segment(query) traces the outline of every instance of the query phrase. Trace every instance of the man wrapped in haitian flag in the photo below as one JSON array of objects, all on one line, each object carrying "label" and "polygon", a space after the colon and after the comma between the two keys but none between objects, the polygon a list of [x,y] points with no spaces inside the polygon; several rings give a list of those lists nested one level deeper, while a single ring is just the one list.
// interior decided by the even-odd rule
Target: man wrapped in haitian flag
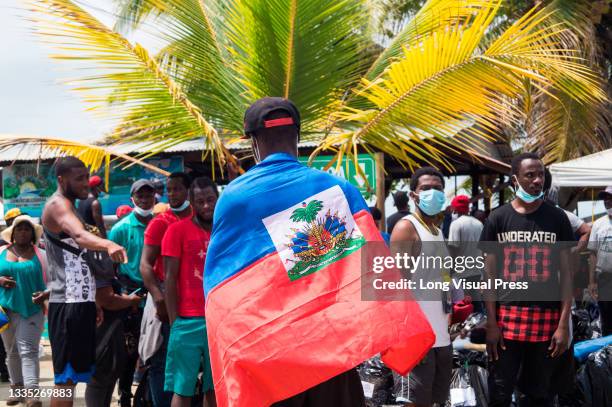
[{"label": "man wrapped in haitian flag", "polygon": [[206,317],[214,387],[219,406],[267,406],[280,401],[275,406],[311,405],[358,406],[364,404],[363,393],[355,366],[380,352],[386,364],[401,374],[407,373],[425,354],[434,342],[434,334],[417,304],[412,301],[361,301],[361,256],[366,242],[383,240],[357,188],[327,173],[303,166],[296,159],[300,125],[299,112],[290,100],[279,98],[263,98],[253,104],[245,113],[245,134],[251,138],[257,165],[231,183],[222,194],[215,210],[212,235],[206,258],[204,283],[206,298]]}]

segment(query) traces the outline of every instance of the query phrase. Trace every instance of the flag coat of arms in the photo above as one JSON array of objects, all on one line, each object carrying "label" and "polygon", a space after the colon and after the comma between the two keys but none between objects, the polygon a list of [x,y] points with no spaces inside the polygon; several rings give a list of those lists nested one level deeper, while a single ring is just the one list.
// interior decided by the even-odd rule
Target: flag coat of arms
[{"label": "flag coat of arms", "polygon": [[266,406],[304,391],[352,368],[379,352],[387,365],[403,375],[420,360],[433,344],[435,336],[416,301],[361,301],[361,256],[366,242],[383,240],[358,189],[345,181],[324,172],[307,168],[288,154],[273,154],[231,183],[221,195],[215,211],[213,231],[206,259],[204,281],[209,348],[218,406]]}]

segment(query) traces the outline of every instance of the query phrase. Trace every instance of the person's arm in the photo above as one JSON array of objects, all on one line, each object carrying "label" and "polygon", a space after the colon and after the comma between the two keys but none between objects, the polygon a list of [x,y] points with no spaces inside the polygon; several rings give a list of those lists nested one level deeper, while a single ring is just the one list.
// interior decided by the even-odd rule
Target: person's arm
[{"label": "person's arm", "polygon": [[102,208],[100,203],[97,199],[92,202],[92,216],[100,233],[102,238],[106,238],[107,236],[106,230],[105,226],[102,212]]},{"label": "person's arm", "polygon": [[[391,253],[394,255],[398,253],[402,254],[406,253],[410,256],[418,256],[421,250],[421,242],[417,231],[411,221],[407,220],[400,220],[395,225],[390,239],[391,245]],[[407,269],[402,269],[404,278],[412,279],[412,273]]]},{"label": "person's arm", "polygon": [[37,305],[43,305],[45,301],[49,299],[50,295],[50,291],[45,290],[43,291],[39,291],[33,294],[32,298],[32,302]]},{"label": "person's arm", "polygon": [[571,316],[572,294],[572,276],[570,268],[570,257],[568,249],[563,249],[560,254],[560,270],[561,302],[561,314],[558,326],[552,338],[549,348],[552,357],[556,357],[567,351],[569,344],[569,320]]},{"label": "person's arm", "polygon": [[[494,289],[484,291],[484,297],[487,315],[486,332],[486,341],[487,353],[489,356],[489,360],[498,360],[498,347],[505,351],[505,346],[502,333],[496,319],[497,315],[496,304],[496,295]],[[485,271],[488,281],[493,282],[497,277],[497,254],[493,253],[487,253],[485,259]]]},{"label": "person's arm", "polygon": [[588,289],[591,296],[594,300],[598,300],[598,288],[596,272],[597,262],[597,255],[599,248],[599,242],[597,239],[597,222],[592,226],[588,242],[587,247],[590,252],[589,271],[589,282]]},{"label": "person's arm", "polygon": [[580,237],[578,243],[576,247],[576,251],[579,253],[585,250],[587,247],[589,241],[591,230],[591,226],[585,222],[581,224],[581,225],[577,230],[577,232]]},{"label": "person's arm", "polygon": [[164,256],[164,268],[166,276],[165,283],[165,299],[166,307],[170,324],[173,324],[178,315],[177,304],[177,284],[180,265],[180,259],[175,257]]},{"label": "person's arm", "polygon": [[[498,256],[503,255],[499,250],[497,239],[497,219],[494,211],[485,222],[481,233],[479,247],[484,256],[484,272],[486,279],[492,285],[498,275],[497,264],[498,266]],[[503,338],[502,331],[498,324],[497,317],[497,298],[495,289],[491,288],[483,291],[483,298],[485,305],[487,320],[485,327],[486,329],[486,347],[488,356],[490,361],[494,361],[499,359],[499,349],[506,350]]]},{"label": "person's arm", "polygon": [[112,286],[106,286],[108,287],[96,288],[96,304],[97,304],[104,309],[111,311],[116,311],[128,308],[133,306],[136,307],[140,304],[142,298],[136,294],[128,295],[125,294],[121,295],[115,293]]},{"label": "person's arm", "polygon": [[74,213],[68,208],[66,204],[57,203],[50,208],[51,211],[50,216],[63,232],[67,234],[76,242],[78,246],[86,249],[100,251],[106,251],[115,263],[123,263],[127,262],[127,255],[125,249],[119,245],[109,240],[103,239],[87,231],[84,227],[82,223]]},{"label": "person's arm", "polygon": [[151,295],[157,311],[158,318],[164,322],[168,320],[167,309],[166,311],[165,300],[159,281],[154,273],[154,267],[156,260],[161,254],[161,247],[158,245],[145,244],[143,250],[140,266],[140,269],[144,284],[148,291]]},{"label": "person's arm", "polygon": [[597,256],[596,252],[590,252],[589,271],[589,282],[588,289],[591,296],[594,300],[598,300],[598,287],[596,274]]}]

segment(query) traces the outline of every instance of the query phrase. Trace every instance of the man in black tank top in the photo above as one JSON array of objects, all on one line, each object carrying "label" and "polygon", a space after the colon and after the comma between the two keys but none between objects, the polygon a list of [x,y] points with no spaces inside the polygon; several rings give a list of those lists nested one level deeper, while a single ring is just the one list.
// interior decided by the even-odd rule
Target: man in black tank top
[{"label": "man in black tank top", "polygon": [[[48,265],[48,286],[51,292],[48,311],[49,331],[56,388],[64,390],[65,395],[74,394],[74,386],[79,382],[90,382],[95,361],[96,343],[95,339],[96,325],[102,322],[102,311],[96,307],[96,287],[90,264],[85,258],[86,251],[106,252],[115,263],[124,263],[128,261],[125,249],[117,244],[87,231],[86,227],[77,214],[74,207],[74,200],[87,198],[89,174],[83,162],[74,157],[65,157],[58,160],[55,166],[58,188],[56,192],[47,202],[43,210],[42,221],[45,233]],[[50,406],[72,406],[72,398],[52,398]]]},{"label": "man in black tank top", "polygon": [[100,235],[103,239],[107,237],[102,211],[102,207],[100,201],[98,199],[101,193],[106,192],[104,189],[104,184],[102,180],[99,176],[94,176],[89,179],[89,193],[87,199],[81,200],[79,201],[77,211],[86,224],[97,227]]}]

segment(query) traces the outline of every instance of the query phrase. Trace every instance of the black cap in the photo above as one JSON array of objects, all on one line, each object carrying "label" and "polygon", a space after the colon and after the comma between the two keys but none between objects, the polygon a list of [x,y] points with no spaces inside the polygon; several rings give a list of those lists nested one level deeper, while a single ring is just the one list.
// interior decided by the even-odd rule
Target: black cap
[{"label": "black cap", "polygon": [[137,192],[144,187],[148,187],[153,191],[155,191],[155,188],[153,182],[149,180],[145,179],[139,179],[132,184],[130,191],[130,195],[132,195]]},{"label": "black cap", "polygon": [[612,195],[612,186],[608,186],[605,190],[599,192],[598,194],[598,198],[602,200],[606,199],[608,195]]},{"label": "black cap", "polygon": [[[300,115],[296,106],[288,99],[277,97],[265,97],[256,101],[246,110],[244,118],[244,130],[246,135],[249,136],[258,130],[275,127],[286,126],[296,126],[299,134],[300,128]],[[266,120],[266,116],[271,113],[279,110],[287,113],[290,117]]]}]

